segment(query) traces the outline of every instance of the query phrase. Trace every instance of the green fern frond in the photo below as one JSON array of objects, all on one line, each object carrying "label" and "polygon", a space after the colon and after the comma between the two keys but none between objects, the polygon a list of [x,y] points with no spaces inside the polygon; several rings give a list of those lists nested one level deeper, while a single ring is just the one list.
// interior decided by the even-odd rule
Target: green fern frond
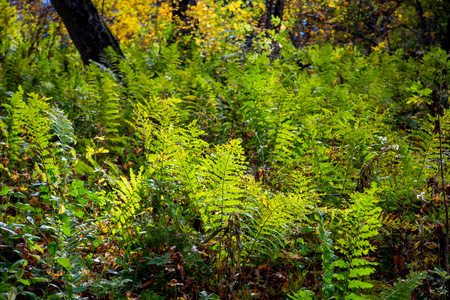
[{"label": "green fern frond", "polygon": [[295,292],[294,291],[293,295],[289,295],[290,300],[291,299],[298,300],[313,300],[314,293],[312,291],[306,290],[300,290]]},{"label": "green fern frond", "polygon": [[55,133],[64,147],[62,148],[68,147],[69,144],[76,144],[76,138],[72,124],[62,110],[58,108],[51,108],[47,113],[51,122],[51,128]]},{"label": "green fern frond", "polygon": [[116,191],[119,199],[114,203],[116,204],[114,210],[115,219],[117,222],[117,229],[115,228],[113,229],[113,233],[118,232],[122,227],[126,227],[127,224],[131,224],[131,220],[141,211],[141,204],[142,200],[141,196],[142,192],[145,188],[143,181],[143,177],[144,169],[142,166],[136,175],[131,167],[130,172],[130,180],[123,176],[117,182],[117,187]]},{"label": "green fern frond", "polygon": [[363,258],[368,255],[370,251],[376,251],[375,247],[372,243],[372,239],[378,235],[378,231],[381,226],[380,216],[382,211],[377,204],[380,201],[376,195],[378,188],[374,186],[364,193],[354,193],[352,196],[353,203],[350,208],[342,212],[341,223],[338,225],[344,232],[341,238],[336,239],[336,243],[335,247],[344,257],[336,261],[336,265],[340,270],[336,277],[342,283],[345,288],[345,297],[351,299],[361,299],[365,297],[361,292],[372,288],[372,284],[366,281],[367,277],[375,272],[375,267],[376,263],[370,262]]},{"label": "green fern frond", "polygon": [[2,64],[3,71],[3,75],[4,85],[8,91],[12,92],[16,92],[22,81],[21,74],[26,67],[27,61],[21,54],[20,49],[15,49],[11,55],[8,55],[4,62]]},{"label": "green fern frond", "polygon": [[[83,281],[86,276],[86,267],[83,260],[78,256],[74,254],[77,250],[81,243],[80,237],[76,234],[72,234],[71,236],[65,237],[63,241],[64,247],[62,247],[61,252],[62,256],[66,258],[70,261],[71,268],[70,270],[66,270],[67,274],[63,279],[65,291],[68,295],[82,292],[87,289],[87,285]],[[74,222],[71,222],[70,227],[70,231],[74,233],[79,232],[79,227],[78,229]]]},{"label": "green fern frond", "polygon": [[316,212],[315,216],[318,222],[319,236],[321,243],[322,257],[323,279],[323,283],[322,290],[325,297],[331,297],[335,291],[335,287],[333,282],[334,276],[334,265],[335,257],[333,249],[333,243],[330,237],[330,232],[325,229],[323,218],[324,212],[320,210],[316,207]]},{"label": "green fern frond", "polygon": [[127,123],[120,123],[121,117],[129,110],[123,109],[125,100],[119,96],[122,87],[117,81],[114,75],[103,71],[98,65],[90,64],[86,74],[86,82],[81,82],[85,85],[79,88],[82,92],[78,98],[77,105],[81,107],[81,111],[78,111],[76,115],[72,115],[75,123],[79,123],[77,135],[84,137],[97,136],[104,135],[107,141],[117,143],[124,142],[121,136],[122,132],[122,126]]},{"label": "green fern frond", "polygon": [[21,154],[24,141],[22,137],[24,132],[24,123],[22,119],[22,115],[26,108],[26,104],[23,100],[24,93],[23,89],[19,86],[19,90],[13,94],[8,103],[3,104],[7,111],[8,115],[5,119],[5,128],[4,132],[6,136],[6,141],[8,148],[8,154],[12,162],[19,160],[19,155]]},{"label": "green fern frond", "polygon": [[9,146],[9,154],[12,161],[17,161],[20,154],[25,153],[32,157],[36,157],[39,162],[44,165],[44,169],[46,169],[45,165],[54,163],[51,160],[49,147],[52,136],[50,132],[50,123],[44,111],[50,107],[46,102],[49,98],[43,98],[34,93],[29,94],[25,102],[23,89],[19,86],[19,90],[9,99],[9,103],[4,104],[8,114],[4,123],[7,125],[6,132],[6,139]]},{"label": "green fern frond", "polygon": [[423,281],[426,277],[426,273],[422,272],[413,272],[408,275],[406,279],[401,279],[393,285],[394,286],[382,292],[381,296],[383,300],[399,300],[410,299],[412,291],[420,285],[421,285]]},{"label": "green fern frond", "polygon": [[203,183],[203,189],[196,195],[204,208],[205,212],[203,216],[208,219],[214,224],[214,228],[222,227],[227,217],[236,212],[241,213],[247,211],[243,199],[245,199],[245,193],[242,188],[244,175],[245,163],[244,151],[239,140],[231,140],[227,145],[219,145],[211,155],[205,158],[202,165],[203,169],[201,174]]},{"label": "green fern frond", "polygon": [[408,230],[412,230],[414,231],[417,227],[418,226],[408,220],[404,220],[398,216],[389,214],[385,216],[383,216],[380,218],[383,225],[387,227],[389,229],[406,231]]}]

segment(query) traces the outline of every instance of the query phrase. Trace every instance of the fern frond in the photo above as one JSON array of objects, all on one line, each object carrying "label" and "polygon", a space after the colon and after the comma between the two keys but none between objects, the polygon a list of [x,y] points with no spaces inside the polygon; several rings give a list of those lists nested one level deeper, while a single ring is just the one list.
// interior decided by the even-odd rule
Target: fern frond
[{"label": "fern frond", "polygon": [[364,193],[354,193],[352,196],[353,203],[349,209],[343,211],[342,222],[339,226],[345,231],[344,235],[336,240],[336,249],[345,257],[336,261],[336,266],[341,269],[340,274],[337,275],[338,280],[341,280],[348,291],[345,297],[351,299],[361,299],[365,297],[360,291],[370,289],[373,285],[364,280],[369,276],[375,272],[375,263],[368,261],[362,257],[368,255],[370,251],[376,251],[375,246],[371,243],[373,238],[379,234],[378,230],[381,226],[380,216],[382,211],[377,204],[380,201],[376,195],[377,187],[373,186],[372,188]]},{"label": "fern frond", "polygon": [[426,273],[422,272],[413,272],[408,275],[406,279],[401,279],[393,285],[394,286],[382,292],[381,296],[383,300],[397,300],[410,299],[411,293],[417,286],[421,285],[423,281],[426,277]]},{"label": "fern frond", "polygon": [[314,293],[312,291],[306,290],[300,290],[295,292],[294,291],[293,295],[289,295],[290,300],[291,299],[298,300],[313,300]]},{"label": "fern frond", "polygon": [[118,232],[122,227],[126,227],[126,225],[132,223],[131,220],[140,212],[141,208],[141,203],[142,201],[141,196],[142,190],[146,188],[143,184],[143,177],[144,169],[142,166],[136,175],[131,167],[130,170],[130,180],[123,176],[117,182],[118,187],[116,191],[119,197],[114,210],[114,214],[116,217],[117,225],[117,229],[113,229],[113,233]]},{"label": "fern frond", "polygon": [[416,225],[408,220],[405,220],[396,215],[388,214],[389,215],[383,216],[380,218],[383,225],[387,227],[389,229],[406,231],[409,230],[413,230],[413,231],[417,229],[417,225]]},{"label": "fern frond", "polygon": [[48,98],[41,98],[36,94],[29,94],[28,97],[27,111],[21,113],[25,114],[21,116],[23,121],[28,140],[30,145],[28,150],[36,151],[41,157],[45,157],[50,153],[48,149],[49,141],[52,137],[50,133],[50,124],[48,118],[44,114],[45,110],[47,110],[49,106],[44,101],[48,100]]},{"label": "fern frond", "polygon": [[12,162],[19,160],[19,157],[24,139],[22,138],[24,131],[24,123],[21,116],[24,112],[26,108],[26,104],[23,100],[24,93],[23,89],[19,86],[19,90],[13,94],[8,103],[3,104],[6,109],[7,109],[8,115],[5,120],[6,130],[4,131],[6,136],[6,141],[9,149],[8,154]]},{"label": "fern frond", "polygon": [[203,190],[196,195],[200,200],[205,210],[204,217],[212,221],[214,228],[222,227],[227,217],[236,212],[241,213],[247,211],[244,203],[245,195],[244,190],[242,189],[245,165],[244,151],[239,140],[231,140],[228,144],[217,146],[214,152],[210,156],[205,158],[202,165],[203,169],[201,175],[203,179]]},{"label": "fern frond", "polygon": [[44,169],[46,169],[45,165],[49,164],[53,164],[49,155],[50,153],[49,145],[52,135],[50,132],[50,123],[44,112],[50,107],[46,102],[49,98],[42,98],[35,94],[29,94],[27,98],[27,102],[24,101],[24,94],[23,89],[19,87],[19,90],[10,98],[9,103],[5,104],[8,114],[5,124],[7,125],[6,136],[9,147],[9,154],[12,161],[18,160],[18,155],[26,151],[31,157],[36,156],[39,161],[44,165]]},{"label": "fern frond", "polygon": [[76,138],[72,124],[66,116],[63,111],[58,108],[51,108],[47,113],[51,122],[51,128],[55,133],[64,147],[68,147],[69,144],[76,143]]},{"label": "fern frond", "polygon": [[334,262],[335,258],[334,253],[332,249],[333,245],[332,241],[330,237],[330,232],[325,229],[323,218],[323,212],[316,207],[316,213],[315,215],[318,222],[319,234],[319,239],[321,240],[322,260],[322,266],[324,274],[323,277],[323,285],[322,290],[326,298],[327,297],[331,297],[334,293],[335,287],[333,283],[334,273]]}]

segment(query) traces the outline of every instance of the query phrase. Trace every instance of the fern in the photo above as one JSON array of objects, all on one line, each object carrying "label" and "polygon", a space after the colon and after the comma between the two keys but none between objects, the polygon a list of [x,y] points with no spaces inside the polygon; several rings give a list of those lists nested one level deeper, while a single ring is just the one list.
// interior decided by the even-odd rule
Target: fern
[{"label": "fern", "polygon": [[334,253],[332,249],[333,245],[332,241],[330,237],[330,232],[324,228],[324,224],[323,217],[324,213],[316,207],[316,218],[318,222],[319,232],[319,236],[321,243],[322,256],[323,276],[323,283],[322,290],[325,297],[331,297],[335,291],[335,287],[333,282],[334,272],[334,265],[335,257]]},{"label": "fern", "polygon": [[316,298],[313,298],[314,294],[312,291],[306,290],[300,290],[295,292],[294,291],[293,295],[289,295],[290,300],[291,299],[298,300],[312,300]]},{"label": "fern", "polygon": [[63,275],[61,279],[63,284],[61,288],[67,297],[72,298],[77,297],[73,294],[81,293],[87,289],[86,278],[87,270],[84,261],[77,252],[89,242],[89,238],[85,237],[91,233],[91,229],[87,229],[83,230],[82,225],[77,225],[75,219],[69,211],[60,212],[59,214],[52,217],[47,217],[43,222],[41,229],[48,234],[52,234],[52,241],[47,245],[48,255],[42,258],[42,263],[46,263],[52,271],[61,270]]},{"label": "fern", "polygon": [[116,183],[118,187],[116,190],[118,196],[118,200],[114,202],[116,203],[112,214],[116,217],[111,220],[116,221],[116,226],[112,229],[112,233],[122,232],[128,233],[128,229],[136,215],[141,212],[141,209],[143,197],[143,192],[146,188],[143,184],[143,168],[142,166],[136,175],[131,167],[130,172],[130,180],[123,176]]},{"label": "fern", "polygon": [[359,291],[369,289],[374,286],[370,283],[366,282],[365,278],[375,272],[374,263],[362,258],[368,255],[370,251],[374,251],[375,247],[371,244],[371,240],[378,235],[378,229],[381,225],[380,217],[381,209],[376,205],[379,201],[376,196],[377,188],[374,186],[365,193],[356,193],[352,195],[353,204],[344,214],[338,226],[345,230],[341,238],[336,239],[336,248],[343,256],[343,258],[337,259],[335,264],[340,270],[336,277],[342,285],[341,289],[346,298],[351,299],[364,299],[364,294],[359,295]]},{"label": "fern", "polygon": [[[438,162],[439,156],[436,150],[440,148],[439,147],[437,136],[434,132],[434,122],[429,115],[427,119],[423,120],[422,129],[414,131],[409,135],[411,140],[409,148],[416,153],[418,162],[417,164],[413,164],[411,160],[412,159],[405,155],[402,162],[405,168],[412,168],[409,166],[416,166],[416,170],[405,170],[414,172],[419,179],[424,175],[424,171],[438,168]],[[405,171],[403,175],[407,174]]]},{"label": "fern", "polygon": [[244,153],[239,140],[231,140],[228,144],[217,146],[214,152],[209,156],[204,159],[203,168],[201,175],[203,180],[203,188],[197,195],[199,203],[201,203],[204,212],[202,215],[206,222],[216,229],[224,226],[226,219],[234,213],[242,213],[248,210],[244,201],[245,197],[244,191],[241,187],[243,182],[245,163]]},{"label": "fern", "polygon": [[[184,127],[173,125],[176,111],[169,103],[174,100],[169,98],[159,103],[150,101],[147,105],[137,103],[134,110],[135,116],[130,125],[135,127],[139,145],[145,147],[145,164],[141,166],[138,175],[131,169],[129,179],[124,176],[110,176],[120,198],[115,202],[114,214],[114,221],[119,223],[119,228],[137,222],[148,223],[148,217],[153,217],[152,221],[156,223],[159,221],[171,223],[181,227],[185,224],[181,212],[187,217],[189,223],[193,217],[198,217],[197,205],[195,196],[200,185],[199,178],[201,156],[206,148],[206,143],[198,137],[204,132],[196,129],[195,123]],[[142,215],[146,215],[147,221],[137,217]],[[170,105],[163,107],[161,103]],[[136,229],[141,226],[134,224]]]},{"label": "fern", "polygon": [[10,98],[10,102],[5,105],[9,115],[6,119],[7,130],[6,131],[7,142],[10,147],[9,154],[12,162],[19,159],[19,155],[27,154],[31,157],[36,157],[36,167],[39,171],[41,167],[45,173],[50,169],[56,169],[56,164],[52,157],[52,151],[50,147],[50,141],[53,136],[50,132],[51,126],[45,112],[49,107],[46,102],[48,98],[41,98],[36,94],[29,94],[27,98],[27,102],[23,101],[24,93],[21,88]]},{"label": "fern", "polygon": [[[258,184],[252,180],[249,180],[246,187],[249,199],[254,199],[257,204],[257,209],[252,210],[252,218],[247,218],[242,226],[243,230],[246,234],[250,245],[244,245],[249,257],[253,256],[264,257],[267,259],[275,259],[279,253],[280,249],[287,248],[289,242],[287,237],[292,233],[292,228],[298,226],[298,220],[303,223],[307,222],[307,214],[312,213],[313,209],[312,203],[306,196],[295,193],[290,194],[272,193],[266,191]],[[258,249],[257,254],[252,252]]]},{"label": "fern", "polygon": [[413,272],[408,275],[406,279],[401,279],[395,283],[393,287],[387,289],[382,292],[381,296],[383,300],[397,300],[410,299],[412,291],[420,285],[421,285],[423,281],[426,277],[426,273],[422,272]]},{"label": "fern", "polygon": [[30,143],[28,150],[33,151],[37,153],[43,158],[42,159],[51,153],[48,148],[50,142],[48,141],[53,137],[50,133],[50,123],[48,119],[44,114],[45,110],[48,109],[48,105],[44,101],[49,99],[43,98],[41,100],[37,94],[30,94],[28,98],[27,111],[22,113],[24,114],[21,117],[24,124],[25,131],[27,135],[28,140]]},{"label": "fern", "polygon": [[55,148],[51,154],[57,157],[57,164],[59,169],[59,173],[62,174],[62,178],[65,182],[67,176],[69,172],[68,168],[71,161],[75,161],[75,150],[69,145],[76,144],[76,139],[72,123],[68,120],[63,111],[57,108],[52,108],[47,111],[48,118],[50,122],[50,126],[53,133],[58,137],[59,141],[55,142],[54,146]]},{"label": "fern", "polygon": [[71,265],[70,269],[64,272],[63,281],[65,285],[65,294],[70,297],[70,296],[74,297],[76,293],[77,294],[84,292],[88,287],[87,283],[84,280],[87,272],[86,267],[82,259],[78,256],[74,255],[80,246],[81,243],[80,238],[76,233],[78,229],[72,221],[71,224],[71,230],[74,234],[71,236],[66,238],[64,242],[65,245],[62,249],[61,253],[64,258],[67,257]]},{"label": "fern", "polygon": [[26,70],[27,60],[23,57],[22,52],[24,47],[26,46],[22,45],[18,49],[14,49],[10,55],[9,54],[3,63],[2,61],[3,74],[2,78],[7,91],[14,92],[18,91],[18,89],[23,79],[21,76],[24,70]]},{"label": "fern", "polygon": [[195,208],[195,197],[199,184],[198,176],[201,168],[200,162],[202,153],[206,150],[207,144],[198,137],[204,132],[197,129],[195,123],[187,126],[174,126],[176,113],[175,109],[171,104],[177,100],[169,98],[160,102],[168,105],[163,108],[160,104],[154,103],[150,103],[146,106],[139,104],[136,105],[137,125],[137,134],[143,142],[148,153],[146,156],[147,166],[145,172],[146,183],[150,188],[154,194],[152,206],[155,210],[154,213],[158,214],[161,210],[161,198],[165,198],[167,204],[170,200],[179,201],[180,199],[186,210]]},{"label": "fern", "polygon": [[391,230],[398,231],[414,231],[418,229],[418,228],[417,224],[415,224],[407,220],[403,220],[403,219],[395,215],[387,215],[385,216],[381,216],[381,221],[383,225],[387,227],[391,232]]},{"label": "fern", "polygon": [[106,140],[115,143],[123,142],[121,135],[121,124],[120,119],[122,115],[127,110],[121,111],[121,100],[120,95],[121,87],[116,81],[113,75],[105,73],[96,64],[91,64],[86,75],[86,82],[82,93],[79,98],[78,103],[81,107],[82,111],[78,113],[75,117],[80,124],[77,135],[84,137],[97,136],[104,136]]},{"label": "fern", "polygon": [[70,120],[66,116],[63,111],[57,108],[51,108],[47,113],[51,122],[51,128],[58,137],[61,143],[61,150],[65,151],[71,149],[69,144],[76,144],[76,137],[74,133],[74,129]]},{"label": "fern", "polygon": [[24,128],[23,127],[24,125],[21,119],[24,112],[26,108],[26,104],[23,100],[23,90],[20,86],[18,92],[14,93],[12,97],[9,99],[9,103],[3,104],[7,111],[8,115],[5,119],[4,126],[6,127],[3,131],[6,137],[6,142],[8,146],[8,155],[13,163],[18,160],[20,155],[23,154],[23,149],[22,151],[24,140],[22,137]]}]

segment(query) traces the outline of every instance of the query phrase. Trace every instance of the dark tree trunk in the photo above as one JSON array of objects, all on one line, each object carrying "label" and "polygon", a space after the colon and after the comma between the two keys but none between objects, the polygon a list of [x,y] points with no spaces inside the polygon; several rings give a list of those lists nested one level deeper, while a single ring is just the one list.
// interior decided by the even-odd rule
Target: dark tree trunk
[{"label": "dark tree trunk", "polygon": [[420,33],[418,37],[422,45],[427,46],[429,46],[433,44],[432,42],[432,38],[430,30],[430,26],[429,22],[425,16],[423,7],[422,2],[423,1],[419,0],[417,1],[413,1],[413,5],[416,11],[418,18],[419,23],[418,25],[419,29],[419,33]]},{"label": "dark tree trunk", "polygon": [[443,39],[442,47],[448,54],[450,51],[450,18],[449,16],[447,23],[445,34],[445,35]]},{"label": "dark tree trunk", "polygon": [[444,10],[443,15],[446,17],[447,25],[443,33],[442,42],[442,47],[448,54],[450,51],[450,4],[448,1],[444,7]]},{"label": "dark tree trunk", "polygon": [[119,56],[124,57],[119,45],[119,43],[97,11],[91,0],[51,0],[52,3],[67,29],[73,41],[81,56],[83,63],[87,65],[91,61],[104,64],[101,60],[101,55],[107,47],[111,47]]},{"label": "dark tree trunk", "polygon": [[[266,10],[265,14],[263,14],[259,21],[259,27],[265,26],[263,27],[269,30],[274,29],[277,32],[279,32],[281,26],[281,21],[283,20],[284,4],[284,0],[266,0],[265,6]],[[280,57],[280,46],[278,42],[274,40],[272,42],[272,52],[270,58],[275,59]],[[272,23],[272,17],[277,17],[280,19],[280,23],[274,27]]]},{"label": "dark tree trunk", "polygon": [[[266,14],[262,16],[262,19],[260,20],[260,24],[264,24],[265,28],[268,29],[273,29],[272,20],[272,16],[277,17],[281,20],[283,19],[284,4],[284,0],[266,0]],[[275,27],[276,31],[279,31],[281,23]]]},{"label": "dark tree trunk", "polygon": [[284,0],[277,0],[275,3],[273,14],[273,16],[278,17],[280,20],[280,22],[275,29],[278,31],[280,30],[281,24],[282,19],[283,21],[284,5]]}]

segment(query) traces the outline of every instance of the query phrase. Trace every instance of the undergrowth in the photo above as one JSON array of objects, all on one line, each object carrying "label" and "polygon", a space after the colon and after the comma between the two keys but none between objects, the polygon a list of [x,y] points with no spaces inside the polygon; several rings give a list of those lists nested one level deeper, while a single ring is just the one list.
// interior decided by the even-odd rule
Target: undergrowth
[{"label": "undergrowth", "polygon": [[[29,56],[17,55],[25,45],[3,47],[0,74],[1,195],[0,298],[63,299],[111,298],[174,299],[276,298],[309,299],[381,299],[405,299],[414,295],[430,299],[443,297],[448,276],[442,269],[443,214],[440,184],[436,178],[439,167],[435,110],[431,109],[436,97],[436,72],[444,67],[445,52],[435,47],[418,59],[404,60],[401,54],[373,51],[368,57],[349,47],[313,46],[297,51],[280,36],[280,58],[274,60],[258,51],[225,56],[213,53],[206,58],[193,46],[188,56],[180,54],[187,49],[177,44],[145,52],[130,45],[125,60],[117,63],[118,74],[93,63],[82,70],[72,50],[63,47],[52,59],[37,50]],[[447,114],[442,115],[442,132],[447,138],[450,123]],[[294,57],[303,64],[293,63]]]}]

